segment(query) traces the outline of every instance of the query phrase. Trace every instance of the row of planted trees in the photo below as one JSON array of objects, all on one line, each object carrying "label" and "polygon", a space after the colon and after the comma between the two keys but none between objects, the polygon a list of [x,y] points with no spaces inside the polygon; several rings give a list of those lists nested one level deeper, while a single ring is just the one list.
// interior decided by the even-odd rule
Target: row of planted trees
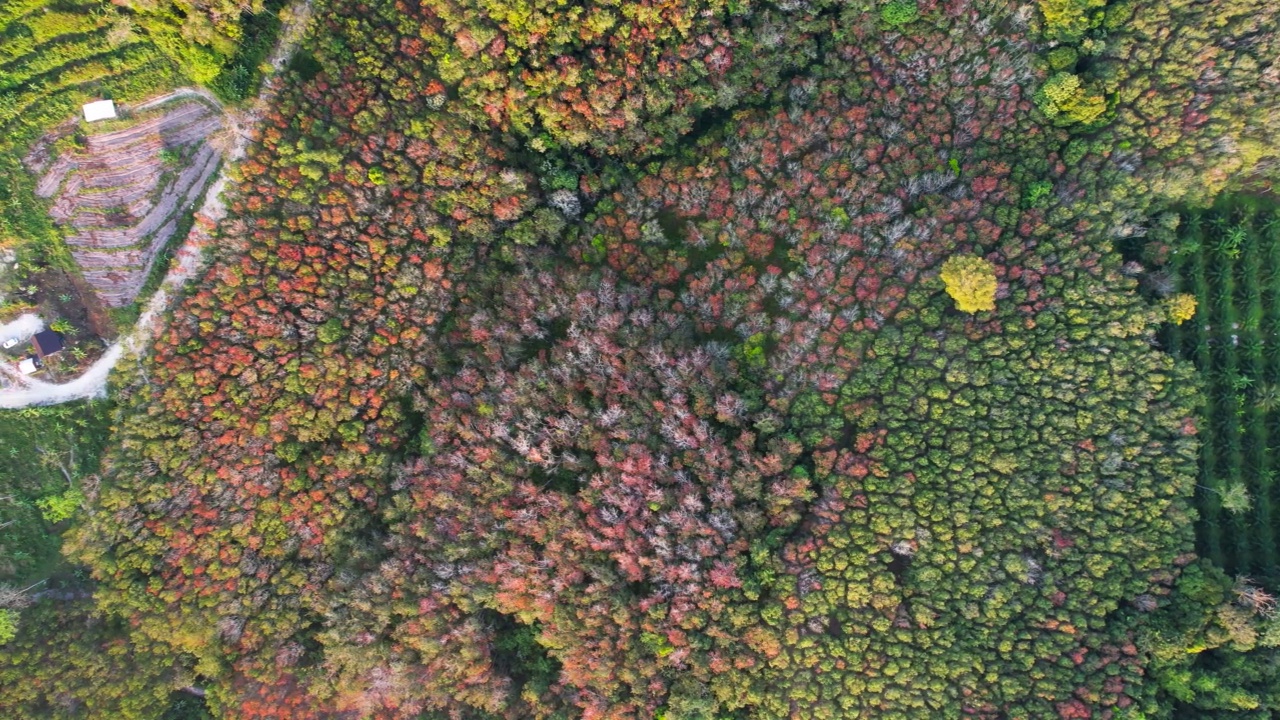
[{"label": "row of planted trees", "polygon": [[1168,296],[1167,305],[1186,304],[1186,312],[1165,331],[1170,349],[1195,363],[1205,380],[1206,399],[1201,437],[1201,538],[1204,555],[1232,572],[1269,578],[1275,575],[1276,548],[1270,507],[1275,502],[1270,444],[1276,405],[1275,332],[1280,331],[1272,314],[1278,226],[1264,207],[1245,201],[1210,211],[1190,212],[1176,224],[1172,219],[1148,238],[1142,257],[1151,267],[1142,271],[1145,285],[1154,294]]}]

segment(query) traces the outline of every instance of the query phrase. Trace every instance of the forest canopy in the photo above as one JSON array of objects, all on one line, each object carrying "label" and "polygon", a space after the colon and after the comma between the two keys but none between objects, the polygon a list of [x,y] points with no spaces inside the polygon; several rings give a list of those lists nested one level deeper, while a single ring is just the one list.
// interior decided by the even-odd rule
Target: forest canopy
[{"label": "forest canopy", "polygon": [[[1040,1],[1035,8],[995,0],[527,2],[323,0],[240,165],[208,268],[174,307],[146,355],[121,365],[113,378],[113,431],[62,549],[93,583],[93,605],[59,618],[40,598],[6,668],[108,677],[118,669],[52,662],[46,642],[82,622],[80,642],[140,668],[129,696],[71,680],[1,693],[0,708],[36,708],[52,717],[158,717],[178,693],[216,718],[650,719],[1263,717],[1280,709],[1275,682],[1275,576],[1232,578],[1196,554],[1196,496],[1228,489],[1201,476],[1206,390],[1194,360],[1171,350],[1170,333],[1191,332],[1214,300],[1194,285],[1181,295],[1156,261],[1187,208],[1211,204],[1223,191],[1267,190],[1276,170],[1280,8],[1261,0],[1143,3]],[[235,5],[129,3],[130,12],[225,54],[235,45]]]}]

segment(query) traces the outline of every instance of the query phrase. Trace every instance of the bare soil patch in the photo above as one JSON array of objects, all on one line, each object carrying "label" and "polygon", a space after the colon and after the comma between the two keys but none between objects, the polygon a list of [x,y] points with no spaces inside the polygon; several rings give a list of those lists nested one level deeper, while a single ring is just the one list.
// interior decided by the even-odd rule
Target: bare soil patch
[{"label": "bare soil patch", "polygon": [[50,216],[63,228],[67,244],[81,269],[85,281],[106,306],[119,307],[135,301],[157,254],[172,238],[184,214],[192,212],[221,162],[220,143],[214,138],[225,126],[221,110],[200,97],[183,96],[159,106],[148,107],[93,134],[77,135],[73,127],[61,129],[62,136],[41,143],[27,159],[30,169],[40,174],[36,194],[51,199]]}]

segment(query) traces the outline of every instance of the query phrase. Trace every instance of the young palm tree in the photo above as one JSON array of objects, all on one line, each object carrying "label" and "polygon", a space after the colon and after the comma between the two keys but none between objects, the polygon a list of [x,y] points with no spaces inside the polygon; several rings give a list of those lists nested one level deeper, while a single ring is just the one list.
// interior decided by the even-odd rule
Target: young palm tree
[{"label": "young palm tree", "polygon": [[1280,234],[1280,213],[1268,215],[1266,220],[1261,224],[1260,228],[1262,232],[1269,235]]},{"label": "young palm tree", "polygon": [[1239,258],[1248,235],[1244,227],[1237,225],[1226,230],[1214,245],[1214,250],[1228,259],[1234,260]]},{"label": "young palm tree", "polygon": [[1255,393],[1255,406],[1260,410],[1264,412],[1272,412],[1280,407],[1280,386],[1274,383],[1264,383],[1258,387]]},{"label": "young palm tree", "polygon": [[1224,491],[1217,491],[1220,496],[1222,508],[1231,514],[1236,515],[1248,511],[1252,506],[1252,498],[1246,486],[1240,482],[1234,482]]}]

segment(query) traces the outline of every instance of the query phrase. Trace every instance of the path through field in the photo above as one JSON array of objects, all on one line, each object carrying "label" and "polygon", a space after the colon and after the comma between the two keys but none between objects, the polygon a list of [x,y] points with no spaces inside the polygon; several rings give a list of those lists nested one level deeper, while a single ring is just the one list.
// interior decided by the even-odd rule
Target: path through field
[{"label": "path through field", "polygon": [[[15,408],[62,403],[80,399],[105,396],[110,372],[125,353],[142,354],[159,325],[158,319],[168,307],[170,298],[201,269],[203,250],[210,241],[216,224],[225,214],[225,206],[221,194],[228,181],[228,173],[233,163],[245,155],[251,134],[276,94],[275,79],[288,62],[302,37],[311,16],[311,0],[300,0],[293,5],[269,62],[273,70],[263,79],[262,89],[246,112],[238,113],[227,109],[227,121],[232,133],[232,145],[225,154],[222,170],[209,189],[196,216],[196,224],[175,254],[174,260],[160,287],[147,303],[132,330],[113,345],[81,376],[65,384],[51,384],[23,376],[17,369],[6,363],[0,363],[0,373],[13,383],[11,387],[0,391],[0,408]],[[213,97],[200,88],[182,88],[140,104],[140,109],[161,103],[176,96],[195,95],[208,99]]]}]

